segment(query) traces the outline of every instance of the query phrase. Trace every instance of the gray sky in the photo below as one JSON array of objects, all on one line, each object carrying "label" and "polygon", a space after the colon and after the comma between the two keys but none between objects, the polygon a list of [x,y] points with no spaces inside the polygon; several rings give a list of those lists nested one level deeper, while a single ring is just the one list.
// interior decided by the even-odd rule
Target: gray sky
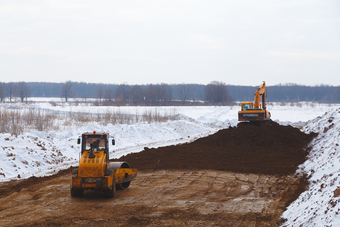
[{"label": "gray sky", "polygon": [[198,0],[140,1],[132,0],[124,1],[102,0],[98,1],[74,0],[8,1],[2,0],[0,6],[0,81],[5,82],[13,81],[40,82],[63,82],[69,80],[81,82],[142,84],[153,83],[192,83],[207,84],[213,81],[221,81],[227,84],[258,86],[262,81],[266,81],[267,85],[275,85],[281,83],[294,83],[306,85],[340,85],[340,0],[251,0],[247,1],[227,0]]}]

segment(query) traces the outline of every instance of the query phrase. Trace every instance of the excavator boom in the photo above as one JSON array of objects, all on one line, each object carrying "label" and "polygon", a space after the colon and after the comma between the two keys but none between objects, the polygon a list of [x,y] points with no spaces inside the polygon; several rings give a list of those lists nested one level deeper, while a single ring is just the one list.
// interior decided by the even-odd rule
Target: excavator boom
[{"label": "excavator boom", "polygon": [[258,89],[257,89],[255,93],[255,97],[254,108],[261,108],[260,105],[261,96],[263,97],[261,98],[265,100],[262,100],[262,104],[263,104],[265,110],[265,103],[266,91],[265,82],[263,82],[263,85],[262,83]]}]

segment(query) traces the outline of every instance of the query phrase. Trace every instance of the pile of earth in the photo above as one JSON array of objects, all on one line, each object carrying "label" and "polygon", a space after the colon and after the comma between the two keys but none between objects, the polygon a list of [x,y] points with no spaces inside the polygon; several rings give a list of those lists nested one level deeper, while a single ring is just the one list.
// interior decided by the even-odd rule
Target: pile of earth
[{"label": "pile of earth", "polygon": [[182,169],[199,169],[229,171],[243,173],[272,174],[286,175],[294,173],[299,165],[304,162],[309,151],[308,145],[317,134],[305,134],[298,129],[291,126],[284,126],[272,121],[259,124],[245,123],[241,123],[236,127],[221,130],[214,134],[190,143],[159,148],[144,148],[143,152],[130,154],[122,157],[118,160],[128,162],[132,168],[136,168],[140,170]]}]

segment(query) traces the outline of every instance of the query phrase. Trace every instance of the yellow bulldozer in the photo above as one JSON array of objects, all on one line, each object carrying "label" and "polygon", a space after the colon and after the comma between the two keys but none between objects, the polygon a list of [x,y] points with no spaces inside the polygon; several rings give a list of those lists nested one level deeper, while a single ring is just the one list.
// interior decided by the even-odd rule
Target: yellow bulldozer
[{"label": "yellow bulldozer", "polygon": [[[254,104],[251,102],[242,102],[241,105],[241,109],[238,113],[238,120],[241,121],[259,121],[270,120],[271,115],[269,111],[266,108],[266,87],[265,82],[263,82],[256,91],[255,94],[255,100]],[[262,96],[262,105],[260,104],[261,98]]]},{"label": "yellow bulldozer", "polygon": [[[79,197],[83,195],[85,190],[89,189],[102,190],[106,198],[113,198],[116,192],[116,188],[124,190],[128,188],[131,182],[137,175],[137,169],[131,169],[127,162],[109,162],[109,133],[98,133],[95,131],[92,132],[86,132],[82,134],[81,138],[78,138],[78,144],[81,144],[81,155],[78,168],[72,171],[71,182],[71,197]],[[112,137],[112,145],[115,145],[115,141]]]}]

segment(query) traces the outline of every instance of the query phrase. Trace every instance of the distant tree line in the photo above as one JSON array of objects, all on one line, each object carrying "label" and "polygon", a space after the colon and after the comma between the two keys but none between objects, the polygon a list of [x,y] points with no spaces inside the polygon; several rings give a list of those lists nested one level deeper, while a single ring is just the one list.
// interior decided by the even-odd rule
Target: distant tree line
[{"label": "distant tree line", "polygon": [[[233,101],[228,91],[226,84],[222,82],[217,82],[215,81],[203,87],[203,94],[191,91],[197,91],[197,85],[184,84],[178,85],[171,85],[163,83],[159,84],[137,85],[133,85],[131,86],[126,84],[114,85],[97,84],[88,89],[82,86],[81,90],[87,89],[88,93],[83,93],[81,97],[85,99],[89,97],[93,98],[97,98],[99,105],[163,105],[161,106],[176,105],[203,104],[208,105],[225,105],[232,104]],[[78,97],[74,91],[79,91],[79,83],[75,83],[67,80],[62,86],[60,95],[64,98],[66,102],[72,97]],[[199,94],[199,98],[196,98],[196,94]]]},{"label": "distant tree line", "polygon": [[[134,85],[122,84],[102,84],[67,81],[63,83],[29,82],[18,82],[0,83],[0,101],[14,101],[19,100],[23,102],[29,97],[60,97],[67,102],[71,98],[81,98],[86,102],[88,98],[96,98],[99,105],[228,105],[233,103],[233,101],[250,101],[254,100],[254,94],[258,86],[243,86],[227,85],[223,82],[213,81],[207,85],[195,84],[168,84],[164,83],[158,84]],[[340,103],[340,86],[330,86],[326,85],[314,86],[307,86],[292,84],[280,84],[273,86],[267,86],[267,101],[272,102],[289,102],[308,101],[332,103]]]},{"label": "distant tree line", "polygon": [[6,97],[8,98],[11,103],[13,99],[14,98],[20,98],[21,103],[22,102],[26,100],[27,102],[27,98],[30,97],[31,91],[29,86],[28,83],[21,81],[22,82],[12,83],[14,82],[6,83],[0,83],[0,101],[3,102]]},{"label": "distant tree line", "polygon": [[67,102],[71,98],[81,98],[85,101],[89,98],[96,98],[98,101],[98,105],[185,105],[203,105],[228,105],[232,103],[232,99],[228,91],[227,85],[222,82],[218,82],[214,81],[207,85],[189,84],[179,84],[171,85],[163,83],[159,84],[135,85],[119,84],[105,84],[83,83],[68,81],[64,83],[24,82],[20,82],[0,83],[0,93],[1,103],[6,97],[10,103],[18,98],[22,101],[27,101],[27,97],[61,97]]},{"label": "distant tree line", "polygon": [[[340,86],[318,85],[320,86],[308,86],[293,84],[280,84],[273,86],[267,86],[267,101],[272,102],[295,102],[306,101],[326,103],[340,103]],[[239,86],[227,85],[228,89],[233,99],[239,101],[254,100],[254,94],[258,86]]]}]

